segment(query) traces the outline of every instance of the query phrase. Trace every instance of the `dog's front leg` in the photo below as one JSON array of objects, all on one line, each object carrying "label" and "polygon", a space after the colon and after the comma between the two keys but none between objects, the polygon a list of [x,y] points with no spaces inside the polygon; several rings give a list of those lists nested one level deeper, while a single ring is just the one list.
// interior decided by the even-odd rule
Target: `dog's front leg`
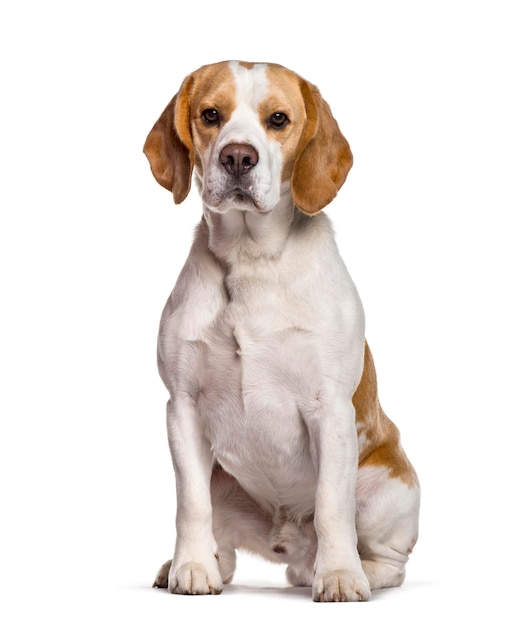
[{"label": "dog's front leg", "polygon": [[329,409],[322,400],[308,421],[313,456],[318,472],[314,520],[318,543],[312,592],[314,601],[358,601],[370,599],[370,587],[361,565],[357,547],[357,538],[355,522],[355,491],[357,472],[358,448],[356,432],[354,408],[350,399],[346,402]]},{"label": "dog's front leg", "polygon": [[170,592],[181,594],[216,594],[222,592],[223,584],[217,563],[217,548],[212,529],[212,508],[210,492],[210,481],[212,469],[212,458],[210,447],[201,430],[194,402],[189,395],[185,394],[170,400],[167,406],[167,424],[169,444],[175,470],[177,499],[176,529],[177,533],[175,550],[168,578],[168,588]]}]

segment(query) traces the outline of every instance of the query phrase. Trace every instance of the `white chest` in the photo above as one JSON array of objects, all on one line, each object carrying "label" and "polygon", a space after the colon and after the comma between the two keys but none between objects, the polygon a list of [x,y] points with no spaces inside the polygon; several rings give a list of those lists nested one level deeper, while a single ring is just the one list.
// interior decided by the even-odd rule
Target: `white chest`
[{"label": "white chest", "polygon": [[[212,229],[221,253],[228,248],[228,262],[218,263],[208,251],[207,231],[201,231],[164,313],[160,336],[160,372],[172,395],[185,394],[193,400],[199,427],[210,444],[214,456],[229,473],[235,476],[246,490],[266,507],[288,506],[296,516],[313,513],[316,471],[306,424],[307,416],[321,411],[321,405],[334,406],[336,397],[354,390],[360,377],[363,351],[363,314],[354,286],[340,258],[325,219],[297,222],[288,238],[283,237],[281,254],[257,254],[259,236],[240,238],[235,244],[229,236],[221,237],[218,228],[230,232],[213,219]],[[282,238],[268,237],[269,249]]]},{"label": "white chest", "polygon": [[236,477],[249,492],[273,507],[288,505],[309,509],[313,506],[313,495],[315,487],[315,471],[310,459],[308,435],[301,411],[310,387],[304,359],[316,358],[311,333],[292,324],[285,312],[285,304],[280,297],[270,295],[255,302],[248,313],[239,303],[230,303],[207,332],[197,372],[199,393],[197,403],[200,418],[214,455],[226,470]]}]

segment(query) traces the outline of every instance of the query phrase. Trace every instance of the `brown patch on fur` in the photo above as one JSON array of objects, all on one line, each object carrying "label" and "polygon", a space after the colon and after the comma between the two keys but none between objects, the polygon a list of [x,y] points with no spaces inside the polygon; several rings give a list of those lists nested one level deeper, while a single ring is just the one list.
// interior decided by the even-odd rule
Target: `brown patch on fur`
[{"label": "brown patch on fur", "polygon": [[[269,83],[269,89],[266,97],[260,104],[258,110],[259,118],[264,125],[269,138],[280,143],[283,157],[283,163],[282,180],[287,180],[291,177],[298,147],[305,125],[306,119],[305,104],[299,86],[299,76],[287,69],[277,64],[267,64],[267,76]],[[289,121],[283,128],[277,129],[270,126],[268,122],[272,114],[278,112],[285,113]]]},{"label": "brown patch on fur", "polygon": [[248,70],[253,68],[257,63],[252,62],[240,61],[239,60],[238,64]]},{"label": "brown patch on fur", "polygon": [[[197,157],[207,151],[210,144],[214,142],[221,129],[229,120],[236,106],[236,89],[234,76],[227,62],[204,66],[193,73],[194,80],[190,92],[190,102],[191,132],[197,153]],[[202,112],[206,109],[217,109],[220,121],[219,125],[207,126],[202,119]]]},{"label": "brown patch on fur", "polygon": [[353,158],[349,145],[332,114],[329,106],[315,86],[300,78],[299,87],[305,103],[306,113],[306,123],[298,146],[291,179],[292,196],[297,207],[305,213],[312,215],[322,210],[335,196],[345,181],[353,162]]},{"label": "brown patch on fur", "polygon": [[364,368],[361,380],[353,398],[353,402],[356,412],[356,422],[358,435],[363,437],[364,441],[359,451],[359,467],[372,466],[383,466],[387,468],[392,478],[397,478],[409,486],[418,485],[417,475],[401,447],[399,431],[383,410],[378,399],[376,372],[371,352],[366,342],[364,356]]},{"label": "brown patch on fur", "polygon": [[292,195],[296,206],[305,213],[313,215],[319,212],[333,199],[344,182],[352,165],[353,159],[349,145],[332,114],[329,106],[316,87],[293,72],[277,64],[267,64],[267,74],[270,86],[266,100],[260,106],[260,118],[265,121],[273,112],[285,112],[291,121],[283,130],[269,129],[269,136],[281,143],[284,160],[283,181],[290,177]]},{"label": "brown patch on fur", "polygon": [[185,79],[183,86],[176,96],[171,100],[149,133],[144,146],[144,152],[148,159],[154,176],[158,183],[173,193],[174,201],[178,203],[182,202],[189,193],[193,166],[193,143],[191,139],[189,127],[188,86],[189,79]]}]

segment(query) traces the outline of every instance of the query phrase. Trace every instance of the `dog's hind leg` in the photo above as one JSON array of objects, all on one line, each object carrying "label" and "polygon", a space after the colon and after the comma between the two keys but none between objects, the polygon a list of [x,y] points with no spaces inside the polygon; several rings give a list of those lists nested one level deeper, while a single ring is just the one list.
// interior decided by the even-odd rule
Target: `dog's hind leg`
[{"label": "dog's hind leg", "polygon": [[362,566],[372,589],[400,586],[405,578],[405,566],[417,538],[418,532],[419,488],[417,482],[404,481],[390,476],[387,467],[366,465],[360,469],[357,490],[357,523],[358,545]]},{"label": "dog's hind leg", "polygon": [[368,579],[371,589],[399,586],[404,580],[406,562],[417,539],[420,492],[417,476],[402,448],[398,429],[383,412],[378,398],[376,374],[373,359],[367,343],[364,354],[364,367],[362,378],[353,398],[356,411],[356,420],[360,451],[360,458],[355,495],[356,505],[356,524],[359,554],[364,572]]},{"label": "dog's hind leg", "polygon": [[173,560],[168,560],[161,566],[156,575],[155,580],[152,587],[159,588],[168,588],[168,578],[171,565]]}]

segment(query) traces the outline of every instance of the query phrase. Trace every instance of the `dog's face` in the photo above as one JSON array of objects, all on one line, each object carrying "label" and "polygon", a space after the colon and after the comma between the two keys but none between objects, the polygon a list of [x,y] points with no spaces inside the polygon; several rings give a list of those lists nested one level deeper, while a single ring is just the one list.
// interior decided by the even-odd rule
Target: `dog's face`
[{"label": "dog's face", "polygon": [[270,80],[267,75],[279,71],[261,64],[249,69],[237,63],[206,67],[204,72],[211,87],[206,93],[205,82],[191,93],[190,104],[192,133],[196,150],[196,169],[201,185],[202,199],[207,207],[219,213],[238,207],[268,213],[279,202],[281,183],[290,180],[295,153],[306,121],[304,102],[295,78],[285,71],[281,72],[281,80]]},{"label": "dog's face", "polygon": [[188,193],[193,169],[198,180],[204,205],[210,210],[221,213],[234,209],[265,213],[272,211],[278,205],[282,194],[291,194],[295,204],[303,211],[310,214],[317,213],[333,198],[344,181],[353,161],[350,149],[327,105],[315,87],[281,66],[269,64],[251,64],[232,61],[205,66],[188,76],[149,134],[144,149],[158,182],[173,192],[175,201],[180,203]]}]

